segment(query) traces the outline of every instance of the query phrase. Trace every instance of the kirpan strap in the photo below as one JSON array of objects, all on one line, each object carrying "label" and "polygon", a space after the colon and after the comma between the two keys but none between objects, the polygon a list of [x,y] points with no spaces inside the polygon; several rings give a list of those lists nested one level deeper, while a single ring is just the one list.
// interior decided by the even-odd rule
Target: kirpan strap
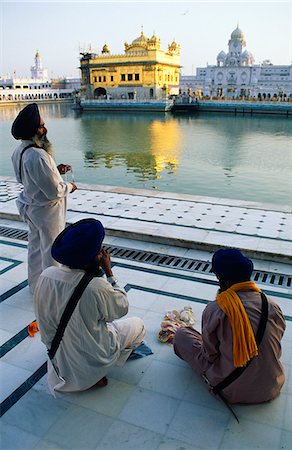
[{"label": "kirpan strap", "polygon": [[28,145],[22,150],[20,155],[19,170],[19,177],[21,184],[22,182],[22,159],[24,152],[29,148],[37,146],[34,144],[30,144]]},{"label": "kirpan strap", "polygon": [[56,333],[52,342],[51,347],[48,351],[48,355],[50,359],[53,359],[56,353],[64,334],[67,325],[75,309],[80,298],[90,281],[92,280],[93,276],[85,274],[80,281],[76,287],[66,306],[64,311],[61,317]]}]

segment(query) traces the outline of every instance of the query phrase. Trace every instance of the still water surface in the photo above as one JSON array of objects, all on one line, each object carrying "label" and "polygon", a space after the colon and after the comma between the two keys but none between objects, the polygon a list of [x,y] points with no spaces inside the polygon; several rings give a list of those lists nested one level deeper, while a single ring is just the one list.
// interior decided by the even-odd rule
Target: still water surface
[{"label": "still water surface", "polygon": [[[71,163],[77,183],[104,184],[192,194],[291,205],[292,195],[292,118],[260,116],[256,117],[219,114],[201,114],[189,116],[158,113],[81,113],[73,111],[70,105],[39,105],[48,130],[48,137],[53,144],[57,162]],[[11,154],[17,143],[10,134],[11,124],[21,107],[16,106],[0,107],[1,175],[14,175],[10,159]]]}]

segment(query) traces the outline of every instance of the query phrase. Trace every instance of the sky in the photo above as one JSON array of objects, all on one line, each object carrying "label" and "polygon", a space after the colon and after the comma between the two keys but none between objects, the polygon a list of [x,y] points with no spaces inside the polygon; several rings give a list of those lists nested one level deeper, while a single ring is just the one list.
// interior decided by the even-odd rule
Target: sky
[{"label": "sky", "polygon": [[208,64],[216,64],[216,57],[221,50],[228,51],[228,41],[233,30],[238,26],[243,31],[246,42],[246,49],[253,52],[256,64],[268,59],[274,64],[292,64],[292,0],[272,2],[262,1],[187,1],[105,1],[30,1],[2,1],[0,5],[0,76],[13,75],[20,77],[30,76],[30,68],[33,64],[36,50],[40,52],[43,66],[48,69],[49,77],[80,76],[79,65],[79,52],[91,48],[95,53],[100,53],[103,45],[107,43],[112,54],[124,54],[124,42],[131,42],[140,35],[142,26],[146,36],[151,37],[154,32],[161,40],[161,48],[167,51],[167,47],[174,39],[181,45],[181,55],[182,75],[194,75],[197,67],[204,67]]}]

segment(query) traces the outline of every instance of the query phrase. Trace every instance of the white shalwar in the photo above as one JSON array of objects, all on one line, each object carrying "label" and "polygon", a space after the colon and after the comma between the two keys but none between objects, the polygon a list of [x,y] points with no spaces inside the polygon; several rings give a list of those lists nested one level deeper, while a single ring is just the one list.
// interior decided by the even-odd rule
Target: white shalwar
[{"label": "white shalwar", "polygon": [[[133,350],[141,344],[145,335],[145,329],[143,321],[135,317],[119,319],[128,313],[128,301],[126,293],[122,287],[115,281],[110,282],[101,277],[94,277],[90,282],[83,293],[68,323],[53,361],[55,369],[49,359],[48,364],[48,383],[53,396],[58,392],[70,392],[86,390],[91,387],[107,374],[112,367],[123,365]],[[42,341],[48,349],[50,348],[65,307],[75,288],[84,274],[83,270],[71,269],[66,266],[48,268],[41,274],[34,293],[34,303],[36,315]]]},{"label": "white shalwar", "polygon": [[23,140],[20,146],[16,148],[12,156],[12,161],[17,181],[23,184],[23,190],[16,201],[20,216],[29,225],[28,246],[28,283],[32,292],[33,292],[39,276],[45,268],[54,265],[60,265],[51,257],[51,246],[54,240],[65,227],[66,219],[67,195],[72,191],[72,184],[64,182],[53,159],[45,150],[34,147],[30,147],[23,153],[21,167],[21,178],[20,175],[20,166],[21,152],[27,145],[32,144],[32,140]]}]

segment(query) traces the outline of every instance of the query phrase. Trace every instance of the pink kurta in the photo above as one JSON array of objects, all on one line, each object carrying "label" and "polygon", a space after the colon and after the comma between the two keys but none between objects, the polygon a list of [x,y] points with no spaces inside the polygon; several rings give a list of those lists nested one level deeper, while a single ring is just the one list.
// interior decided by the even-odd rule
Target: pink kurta
[{"label": "pink kurta", "polygon": [[[215,300],[206,306],[202,318],[202,334],[189,328],[181,328],[176,332],[174,345],[176,353],[185,360],[201,375],[205,373],[208,379],[213,386],[220,382],[234,370],[232,342],[232,331],[229,320]],[[278,396],[285,380],[283,367],[280,362],[281,352],[281,346],[280,342],[285,329],[285,320],[280,307],[268,297],[269,309],[268,320],[264,336],[259,349],[259,354],[250,364],[239,378],[222,391],[227,400],[231,403],[259,403],[271,400]],[[255,334],[257,331],[261,313],[261,299],[260,294],[254,291],[240,291],[238,294],[245,308]]]}]

